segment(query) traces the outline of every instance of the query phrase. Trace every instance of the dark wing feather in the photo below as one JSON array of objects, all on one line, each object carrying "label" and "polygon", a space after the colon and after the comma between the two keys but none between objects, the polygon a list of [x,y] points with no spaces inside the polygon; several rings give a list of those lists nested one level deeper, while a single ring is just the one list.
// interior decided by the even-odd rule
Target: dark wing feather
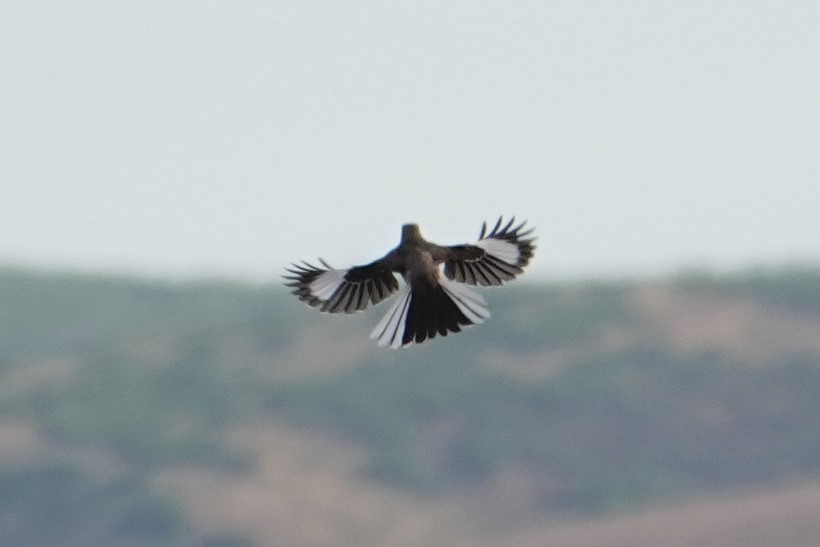
[{"label": "dark wing feather", "polygon": [[513,279],[521,273],[532,257],[535,248],[532,228],[524,230],[525,221],[516,225],[514,217],[505,224],[501,216],[488,234],[486,221],[483,223],[478,243],[446,247],[447,253],[444,265],[444,274],[450,279],[472,285],[496,286]]},{"label": "dark wing feather", "polygon": [[287,281],[285,285],[293,288],[292,293],[310,306],[319,307],[320,311],[332,313],[351,313],[365,309],[370,304],[377,304],[398,290],[399,284],[391,270],[380,260],[367,265],[353,267],[346,270],[335,269],[320,258],[323,268],[304,262],[285,269],[290,273],[284,277]]}]

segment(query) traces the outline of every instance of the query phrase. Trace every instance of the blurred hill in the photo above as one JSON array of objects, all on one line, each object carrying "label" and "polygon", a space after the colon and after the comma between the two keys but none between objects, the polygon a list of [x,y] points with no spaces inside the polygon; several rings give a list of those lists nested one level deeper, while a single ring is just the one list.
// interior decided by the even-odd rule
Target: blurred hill
[{"label": "blurred hill", "polygon": [[750,271],[721,276],[693,273],[662,280],[528,284],[484,291],[494,315],[485,325],[397,352],[374,347],[367,335],[383,309],[341,318],[309,310],[279,286],[250,286],[221,282],[172,283],[138,279],[48,273],[0,269],[0,535],[8,545],[114,546],[387,545],[628,545],[815,545],[819,536],[820,464],[820,272],[812,270]]}]

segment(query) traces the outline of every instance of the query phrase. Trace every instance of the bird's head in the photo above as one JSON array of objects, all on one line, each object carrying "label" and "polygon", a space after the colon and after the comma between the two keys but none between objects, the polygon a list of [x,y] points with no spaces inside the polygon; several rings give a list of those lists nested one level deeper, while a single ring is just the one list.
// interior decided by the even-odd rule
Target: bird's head
[{"label": "bird's head", "polygon": [[402,227],[402,234],[401,238],[402,242],[414,241],[418,241],[422,240],[422,237],[419,228],[417,224],[404,224]]}]

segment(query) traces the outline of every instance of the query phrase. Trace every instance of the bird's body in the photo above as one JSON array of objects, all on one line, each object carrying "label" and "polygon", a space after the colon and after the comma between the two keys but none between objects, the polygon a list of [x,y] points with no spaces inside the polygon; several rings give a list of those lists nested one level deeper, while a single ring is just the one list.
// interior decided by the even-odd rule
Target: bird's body
[{"label": "bird's body", "polygon": [[[482,228],[478,243],[444,247],[425,240],[416,224],[403,224],[400,244],[383,257],[369,264],[342,270],[334,269],[320,259],[324,269],[305,263],[289,268],[286,283],[300,299],[324,312],[335,313],[350,313],[364,309],[370,304],[376,304],[399,290],[399,297],[370,335],[382,346],[399,347],[451,332],[459,332],[461,327],[483,322],[489,315],[485,300],[467,285],[499,285],[516,277],[528,263],[534,250],[532,230],[521,231],[525,223],[513,227],[514,218],[503,226],[500,218],[492,231],[486,234],[486,222]],[[394,274],[399,273],[406,282],[401,290]],[[444,264],[443,277],[440,264]]]}]

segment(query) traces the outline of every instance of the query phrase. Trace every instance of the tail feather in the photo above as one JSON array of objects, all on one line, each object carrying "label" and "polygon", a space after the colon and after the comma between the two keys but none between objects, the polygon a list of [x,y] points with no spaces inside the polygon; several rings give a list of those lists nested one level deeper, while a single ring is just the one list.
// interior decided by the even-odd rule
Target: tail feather
[{"label": "tail feather", "polygon": [[461,327],[481,323],[490,315],[483,297],[465,285],[449,281],[445,278],[440,278],[438,284],[419,283],[414,285],[405,285],[396,301],[372,331],[370,337],[378,340],[378,345],[396,348],[414,343],[420,343],[437,335],[445,336],[450,332],[461,332]]},{"label": "tail feather", "polygon": [[442,277],[439,281],[442,288],[456,304],[461,311],[472,324],[479,324],[491,316],[484,298],[478,293],[465,284],[454,282]]},{"label": "tail feather", "polygon": [[409,284],[405,284],[400,291],[398,297],[370,334],[370,339],[377,339],[377,345],[381,347],[386,346],[395,349],[401,347],[408,306],[412,296]]}]

